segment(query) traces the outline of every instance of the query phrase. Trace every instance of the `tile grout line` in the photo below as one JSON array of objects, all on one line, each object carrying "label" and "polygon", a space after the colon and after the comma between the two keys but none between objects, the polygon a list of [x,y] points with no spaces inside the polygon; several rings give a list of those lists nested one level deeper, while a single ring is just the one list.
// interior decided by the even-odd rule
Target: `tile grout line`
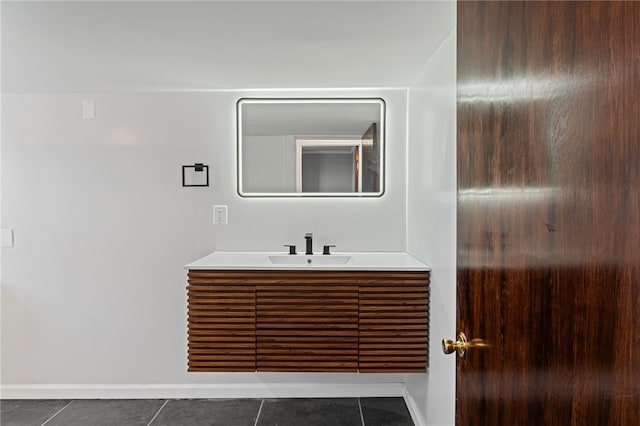
[{"label": "tile grout line", "polygon": [[63,407],[55,413],[40,426],[42,426],[46,425],[49,422],[60,413],[70,405],[73,401],[74,400],[71,400]]},{"label": "tile grout line", "polygon": [[156,419],[162,410],[167,404],[170,401],[167,399],[152,418],[147,425],[148,426],[150,426],[152,422]]},{"label": "tile grout line", "polygon": [[362,426],[366,426],[365,425],[362,408],[361,404],[361,400],[359,396],[358,399],[358,404]]},{"label": "tile grout line", "polygon": [[256,418],[254,425],[255,426],[257,426],[260,415],[263,407],[264,401],[264,399],[262,399],[261,402]]}]

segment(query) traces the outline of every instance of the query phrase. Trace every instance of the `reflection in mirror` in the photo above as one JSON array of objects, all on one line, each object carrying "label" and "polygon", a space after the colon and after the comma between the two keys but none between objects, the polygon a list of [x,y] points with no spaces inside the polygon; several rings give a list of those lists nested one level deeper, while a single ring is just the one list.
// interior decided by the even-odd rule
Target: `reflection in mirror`
[{"label": "reflection in mirror", "polygon": [[244,98],[238,101],[237,107],[238,143],[238,191],[241,196],[380,196],[384,191],[384,128],[385,102],[378,98],[354,99],[271,99]]}]

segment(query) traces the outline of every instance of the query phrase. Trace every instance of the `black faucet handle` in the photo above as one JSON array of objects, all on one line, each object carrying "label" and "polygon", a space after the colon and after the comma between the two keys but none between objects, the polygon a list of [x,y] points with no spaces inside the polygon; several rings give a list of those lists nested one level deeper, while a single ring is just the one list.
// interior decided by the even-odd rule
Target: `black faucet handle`
[{"label": "black faucet handle", "polygon": [[289,255],[295,255],[297,254],[296,249],[296,245],[284,245],[284,247],[289,247]]},{"label": "black faucet handle", "polygon": [[335,245],[324,245],[323,248],[323,255],[330,255],[330,249],[336,247]]},{"label": "black faucet handle", "polygon": [[308,255],[313,255],[313,234],[311,233],[306,233],[305,236],[306,243],[306,247],[305,254]]}]

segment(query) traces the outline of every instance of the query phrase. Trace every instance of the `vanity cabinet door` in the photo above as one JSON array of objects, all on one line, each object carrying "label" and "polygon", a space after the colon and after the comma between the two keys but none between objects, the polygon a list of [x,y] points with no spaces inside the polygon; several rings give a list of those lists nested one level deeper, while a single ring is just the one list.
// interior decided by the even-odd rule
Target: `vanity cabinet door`
[{"label": "vanity cabinet door", "polygon": [[209,372],[224,371],[255,371],[255,286],[243,282],[223,271],[210,271],[190,270],[188,284],[188,370],[192,372],[205,371]]},{"label": "vanity cabinet door", "polygon": [[368,282],[360,286],[359,297],[359,372],[426,372],[428,364],[428,274],[424,272],[403,272],[401,273],[380,273],[372,276]]},{"label": "vanity cabinet door", "polygon": [[340,372],[356,372],[358,361],[358,285],[341,284],[345,280],[330,273],[310,273],[301,272],[281,274],[275,272],[267,275],[278,282],[257,286],[257,371]]}]

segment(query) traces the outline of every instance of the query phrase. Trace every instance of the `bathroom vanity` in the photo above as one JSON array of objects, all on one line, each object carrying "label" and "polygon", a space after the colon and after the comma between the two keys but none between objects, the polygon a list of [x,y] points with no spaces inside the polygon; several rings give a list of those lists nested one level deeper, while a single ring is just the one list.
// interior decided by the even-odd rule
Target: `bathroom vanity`
[{"label": "bathroom vanity", "polygon": [[317,372],[426,372],[428,356],[429,281],[429,268],[406,253],[349,253],[326,256],[290,256],[265,253],[216,252],[186,266],[188,270],[188,370],[194,372],[246,371]]}]

